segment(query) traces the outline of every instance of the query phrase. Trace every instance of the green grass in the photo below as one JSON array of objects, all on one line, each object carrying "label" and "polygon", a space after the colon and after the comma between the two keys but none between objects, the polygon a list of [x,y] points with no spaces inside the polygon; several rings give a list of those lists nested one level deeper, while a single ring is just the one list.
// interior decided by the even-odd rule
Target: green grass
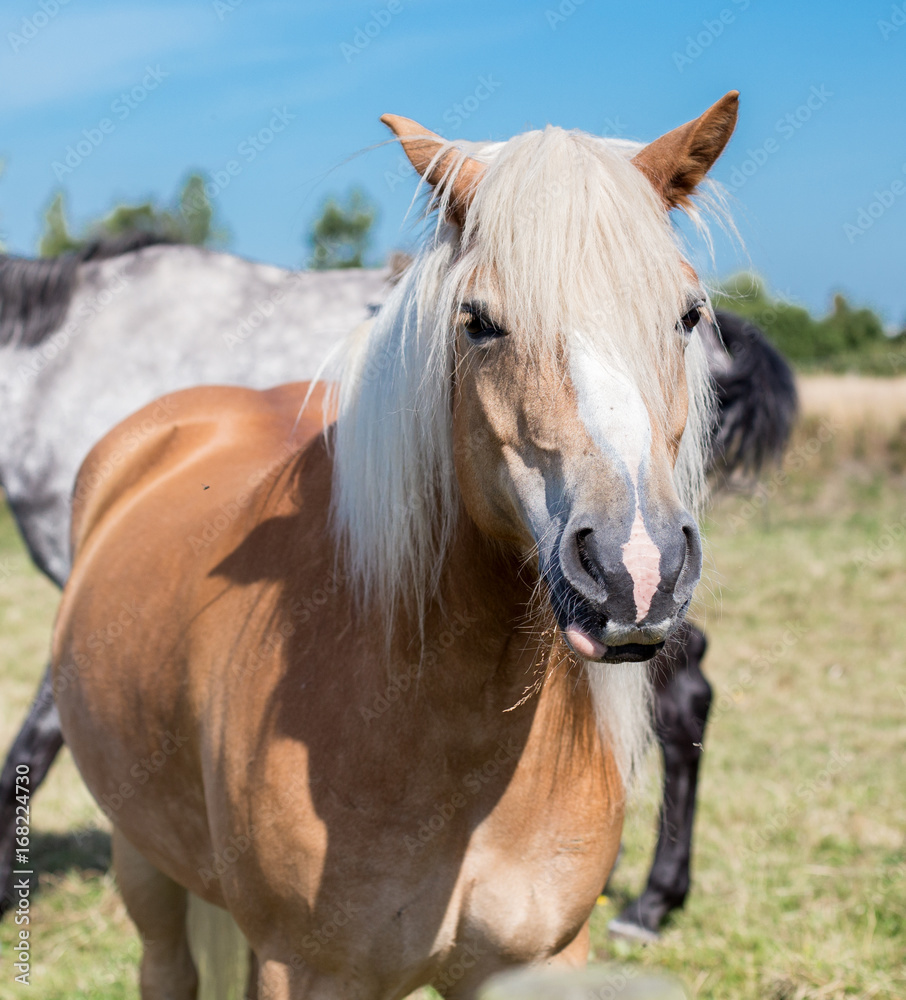
[{"label": "green grass", "polygon": [[[701,779],[692,893],[685,909],[668,924],[660,944],[647,948],[609,941],[605,924],[643,883],[653,848],[657,782],[639,795],[629,814],[622,865],[612,879],[611,896],[593,915],[593,945],[596,958],[673,971],[693,996],[718,1000],[826,1000],[906,997],[906,599],[906,482],[836,454],[830,444],[764,503],[737,496],[722,499],[707,526],[710,570],[697,615],[711,638],[705,667],[717,690]],[[104,819],[91,802],[67,756],[34,801],[35,858],[42,872],[33,903],[33,971],[29,995],[36,998],[135,998],[138,943],[112,881]],[[0,515],[0,677],[4,678],[0,738],[8,745],[42,669],[57,594],[29,565],[4,510]],[[15,929],[8,919],[0,926],[0,1000],[27,995],[13,983],[9,948]]]}]

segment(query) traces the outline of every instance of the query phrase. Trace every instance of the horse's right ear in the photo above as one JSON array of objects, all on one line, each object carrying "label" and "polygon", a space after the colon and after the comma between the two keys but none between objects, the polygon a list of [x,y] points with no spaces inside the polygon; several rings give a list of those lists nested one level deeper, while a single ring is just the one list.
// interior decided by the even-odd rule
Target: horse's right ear
[{"label": "horse's right ear", "polygon": [[447,175],[457,158],[457,151],[451,148],[438,159],[438,153],[445,144],[444,139],[410,119],[385,113],[380,120],[390,128],[399,139],[403,149],[415,170],[436,190],[439,197],[446,200],[447,214],[462,229],[468,208],[474,194],[475,187],[484,169],[484,164],[470,157],[465,157],[449,181],[449,190],[444,190]]},{"label": "horse's right ear", "polygon": [[663,135],[642,149],[631,161],[646,175],[659,194],[666,208],[688,207],[690,197],[723,151],[735,128],[738,112],[739,91],[731,91],[712,106],[701,116]]}]

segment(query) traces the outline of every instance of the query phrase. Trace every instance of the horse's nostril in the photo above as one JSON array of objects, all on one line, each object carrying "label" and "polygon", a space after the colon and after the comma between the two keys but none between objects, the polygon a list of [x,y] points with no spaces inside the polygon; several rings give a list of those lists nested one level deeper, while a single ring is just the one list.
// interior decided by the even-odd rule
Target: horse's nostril
[{"label": "horse's nostril", "polygon": [[587,540],[593,533],[593,529],[588,528],[579,530],[576,534],[576,547],[578,558],[582,567],[589,576],[593,580],[600,586],[604,586],[604,576],[601,568],[589,552]]},{"label": "horse's nostril", "polygon": [[690,553],[694,548],[696,544],[696,537],[697,533],[693,527],[689,525],[684,525],[682,530],[685,540],[685,545],[678,575],[681,574]]},{"label": "horse's nostril", "polygon": [[687,600],[692,594],[700,576],[702,563],[702,550],[700,536],[695,524],[685,524],[682,529],[685,541],[682,557],[674,577],[674,599],[680,602]]}]

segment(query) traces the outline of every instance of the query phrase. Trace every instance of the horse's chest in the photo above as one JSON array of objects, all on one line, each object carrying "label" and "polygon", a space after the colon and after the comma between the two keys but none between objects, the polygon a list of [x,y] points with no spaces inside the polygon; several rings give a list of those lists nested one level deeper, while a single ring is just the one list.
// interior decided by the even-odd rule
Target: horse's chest
[{"label": "horse's chest", "polygon": [[478,828],[462,867],[458,938],[462,941],[481,940],[501,954],[529,962],[558,952],[582,927],[613,863],[619,839],[613,836],[604,809],[596,824],[577,816],[571,825],[567,808],[556,815],[549,813],[564,804],[539,802],[535,816],[529,817],[536,825],[529,837],[508,826],[495,830],[492,817],[487,829]]},{"label": "horse's chest", "polygon": [[451,986],[450,978],[468,973],[481,977],[506,964],[544,960],[564,948],[581,930],[606,879],[618,847],[618,834],[603,808],[596,822],[586,809],[571,810],[568,801],[539,801],[533,813],[517,818],[508,814],[506,801],[485,817],[463,813],[461,829],[457,831],[452,816],[446,820],[451,829],[448,837],[436,818],[437,833],[429,838],[431,816],[423,829],[425,841],[407,875],[412,900],[397,909],[385,923],[412,960],[420,962],[439,989]]},{"label": "horse's chest", "polygon": [[[476,725],[418,730],[418,740],[403,728],[357,731],[365,747],[350,738],[318,741],[285,740],[262,767],[269,776],[265,791],[302,782],[291,807],[256,837],[257,855],[277,860],[278,879],[265,890],[259,863],[245,875],[243,861],[236,866],[238,898],[261,897],[254,909],[270,913],[288,885],[296,886],[299,898],[293,947],[316,968],[335,965],[361,970],[362,975],[388,985],[388,996],[449,974],[450,967],[485,974],[512,963],[542,960],[564,948],[583,926],[604,883],[618,846],[622,790],[611,764],[594,739],[566,738],[555,722],[540,712],[508,715],[482,743]],[[294,723],[299,726],[305,706],[302,701]],[[341,718],[326,731],[341,731]]]},{"label": "horse's chest", "polygon": [[[310,851],[318,855],[318,890],[304,908],[310,913],[293,944],[299,955],[317,967],[326,962],[359,969],[365,977],[386,985],[388,997],[430,980],[445,988],[461,975],[481,978],[508,964],[543,960],[564,948],[581,929],[607,876],[618,846],[619,824],[603,802],[589,803],[588,788],[572,788],[569,795],[540,795],[513,777],[503,789],[475,775],[475,782],[459,780],[450,794],[433,796],[431,806],[410,811],[400,802],[396,815],[386,814],[364,823],[348,810],[349,803],[325,794],[319,799],[327,836],[318,850],[314,836],[308,845],[296,844],[289,853],[298,859]],[[285,850],[301,830],[294,822],[293,828],[262,830],[262,839],[275,834]],[[259,873],[240,890],[245,902],[260,891]],[[262,899],[262,913],[274,907]]]}]

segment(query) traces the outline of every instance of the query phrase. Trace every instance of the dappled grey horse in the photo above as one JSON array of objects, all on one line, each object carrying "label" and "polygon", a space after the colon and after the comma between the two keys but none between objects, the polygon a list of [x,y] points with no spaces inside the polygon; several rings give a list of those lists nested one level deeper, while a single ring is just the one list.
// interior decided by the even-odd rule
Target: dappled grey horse
[{"label": "dappled grey horse", "polygon": [[[0,480],[34,562],[61,588],[69,574],[69,500],[79,465],[93,444],[125,416],[160,396],[161,420],[169,419],[167,394],[192,385],[229,383],[258,388],[315,376],[340,340],[377,310],[393,277],[390,269],[295,273],[195,247],[156,243],[144,236],[96,244],[77,254],[45,261],[0,257]],[[667,912],[683,903],[687,894],[697,771],[711,691],[700,669],[705,637],[692,625],[651,664],[656,693],[657,730],[665,760],[665,789],[655,861],[644,893],[613,923],[616,933],[652,938]],[[728,315],[719,317],[725,343],[705,321],[698,327],[708,346],[720,404],[712,471],[719,478],[756,471],[783,452],[795,412],[795,393],[789,369],[756,328]],[[14,843],[15,765],[28,764],[34,793],[63,743],[47,675],[10,751],[0,779],[0,887],[10,886]],[[0,912],[9,904],[4,891]]]}]

